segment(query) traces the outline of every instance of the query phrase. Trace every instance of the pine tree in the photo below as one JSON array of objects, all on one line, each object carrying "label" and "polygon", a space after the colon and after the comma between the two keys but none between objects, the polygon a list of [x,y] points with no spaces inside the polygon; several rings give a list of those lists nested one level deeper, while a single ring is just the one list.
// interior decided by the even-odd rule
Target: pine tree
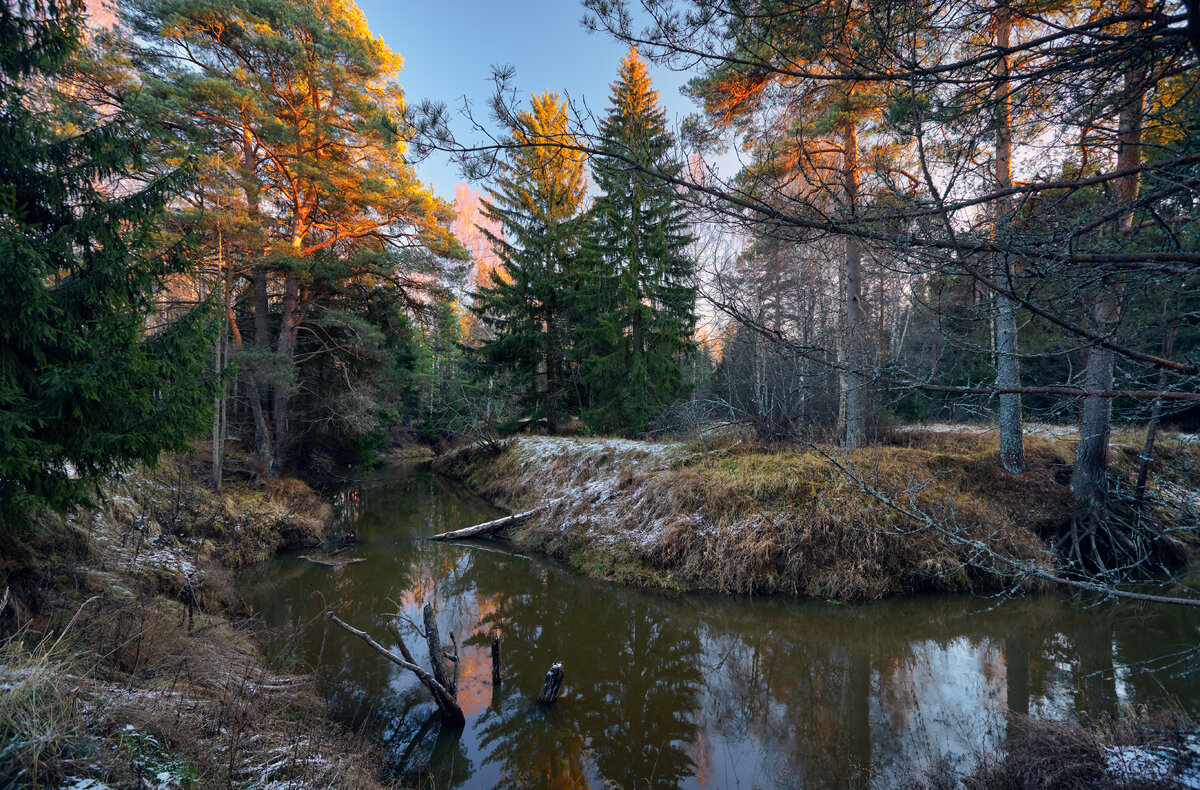
[{"label": "pine tree", "polygon": [[[122,182],[147,147],[147,135],[123,116],[95,128],[62,135],[47,121],[47,94],[71,63],[80,38],[82,7],[5,1],[0,19],[0,182],[0,341],[0,518],[11,524],[25,508],[47,505],[62,511],[85,500],[92,484],[137,461],[153,463],[161,450],[179,446],[205,429],[212,390],[204,375],[211,333],[208,312],[201,307],[149,331],[146,321],[164,276],[185,269],[189,262],[183,245],[161,249],[156,229],[168,197],[188,176],[179,170],[137,190]],[[119,198],[102,187],[121,185]]]},{"label": "pine tree", "polygon": [[568,384],[572,376],[568,349],[586,185],[586,155],[569,148],[575,142],[569,131],[566,103],[555,93],[532,97],[531,109],[518,114],[509,155],[483,209],[486,216],[500,225],[503,236],[484,230],[501,261],[489,284],[478,291],[471,309],[492,332],[479,349],[483,360],[510,373],[516,386],[523,392],[522,403],[527,418],[546,421],[549,431],[555,431],[567,405],[571,402]]},{"label": "pine tree", "polygon": [[181,223],[199,228],[219,215],[227,228],[225,249],[249,275],[248,302],[253,313],[249,347],[234,350],[250,391],[257,453],[278,472],[303,458],[303,382],[299,369],[305,336],[348,282],[368,282],[394,287],[398,297],[411,306],[424,302],[431,283],[450,258],[466,257],[447,229],[452,209],[421,183],[406,157],[405,99],[396,79],[403,60],[371,32],[360,9],[348,0],[264,0],[247,4],[223,0],[119,0],[123,29],[102,36],[104,56],[94,67],[95,94],[116,96],[113,104],[159,122],[163,146],[176,156],[185,151],[199,158],[202,171],[188,201],[201,216],[181,216]]},{"label": "pine tree", "polygon": [[687,255],[686,216],[673,187],[665,179],[648,174],[646,170],[670,176],[680,172],[680,165],[672,159],[673,138],[644,63],[632,48],[622,61],[617,81],[613,84],[609,111],[600,129],[605,155],[594,160],[593,174],[600,191],[590,214],[579,310],[588,320],[577,330],[578,356],[592,396],[587,421],[595,430],[641,432],[655,411],[677,397],[684,384],[680,359],[692,350],[695,318],[694,264]]}]

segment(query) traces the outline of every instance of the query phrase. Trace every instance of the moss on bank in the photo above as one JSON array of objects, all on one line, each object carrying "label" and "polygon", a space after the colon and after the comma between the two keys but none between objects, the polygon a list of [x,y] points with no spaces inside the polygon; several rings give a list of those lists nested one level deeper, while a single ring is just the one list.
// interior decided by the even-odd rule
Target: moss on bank
[{"label": "moss on bank", "polygon": [[[1056,562],[1043,536],[1051,534],[1070,517],[1069,477],[1075,442],[1065,437],[1030,436],[1027,441],[1028,472],[1014,476],[1000,468],[995,435],[914,432],[898,434],[887,443],[842,454],[815,448],[758,449],[733,441],[720,448],[601,439],[522,437],[506,443],[498,454],[476,447],[438,459],[436,469],[465,479],[484,495],[514,510],[547,507],[509,536],[517,545],[556,556],[586,575],[655,588],[750,593],[776,593],[842,600],[867,600],[916,591],[980,591],[1037,586],[1036,580],[1002,563],[986,561],[988,553],[1050,568]],[[900,510],[925,512],[955,536],[916,524]]]},{"label": "moss on bank", "polygon": [[267,557],[285,547],[321,543],[330,522],[331,507],[298,480],[232,479],[219,496],[201,486],[204,464],[200,457],[168,457],[158,470],[130,475],[106,486],[96,509],[80,510],[65,517],[39,516],[28,538],[0,537],[0,597],[7,588],[11,593],[0,620],[0,787],[135,787],[376,788],[379,761],[371,746],[329,721],[310,672],[269,662],[256,646],[252,624],[229,617],[244,610],[233,581],[231,568]]}]

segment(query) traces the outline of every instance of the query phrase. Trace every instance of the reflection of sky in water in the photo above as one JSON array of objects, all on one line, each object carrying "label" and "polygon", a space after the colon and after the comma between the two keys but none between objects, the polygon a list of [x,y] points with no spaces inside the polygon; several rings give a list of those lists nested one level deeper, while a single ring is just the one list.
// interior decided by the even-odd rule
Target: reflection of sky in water
[{"label": "reflection of sky in water", "polygon": [[[1154,657],[1158,643],[1187,644],[1195,635],[1196,613],[1109,606],[1082,607],[1050,596],[999,603],[973,598],[916,598],[863,606],[840,606],[787,600],[654,595],[583,579],[538,558],[517,556],[496,543],[470,546],[429,543],[414,539],[491,518],[495,511],[449,482],[415,471],[350,489],[338,498],[344,521],[364,542],[352,552],[367,561],[337,570],[283,558],[247,571],[244,593],[275,631],[279,647],[318,667],[328,698],[340,719],[367,726],[382,741],[393,765],[407,773],[432,772],[435,787],[675,787],[707,788],[889,786],[913,770],[940,764],[967,771],[976,752],[1003,747],[1006,706],[1038,717],[1114,709],[1119,701],[1140,702],[1174,693],[1196,712],[1197,679],[1154,676],[1124,666]],[[325,599],[339,615],[390,643],[382,616],[393,609],[395,600],[415,622],[426,599],[436,600],[443,639],[453,631],[461,647],[459,697],[469,722],[462,734],[442,733],[430,717],[434,706],[413,678],[317,618]],[[553,709],[540,709],[531,702],[551,661],[567,665],[563,698]],[[491,686],[489,645],[496,631],[503,635],[506,681],[497,694]],[[424,644],[411,632],[407,641],[419,661],[426,660]]]}]

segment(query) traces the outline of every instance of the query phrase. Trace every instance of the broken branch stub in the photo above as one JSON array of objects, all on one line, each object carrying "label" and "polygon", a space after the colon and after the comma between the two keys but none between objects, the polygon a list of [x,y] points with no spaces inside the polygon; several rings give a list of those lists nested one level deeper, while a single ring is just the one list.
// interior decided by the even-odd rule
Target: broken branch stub
[{"label": "broken branch stub", "polygon": [[537,704],[553,704],[556,700],[560,693],[563,681],[564,671],[562,662],[555,662],[547,672],[541,692],[537,699]]}]

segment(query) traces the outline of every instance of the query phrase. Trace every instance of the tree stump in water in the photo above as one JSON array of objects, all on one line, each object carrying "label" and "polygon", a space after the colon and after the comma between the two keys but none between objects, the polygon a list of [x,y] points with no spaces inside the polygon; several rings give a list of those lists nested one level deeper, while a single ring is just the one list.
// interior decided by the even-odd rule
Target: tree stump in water
[{"label": "tree stump in water", "polygon": [[[423,621],[428,649],[434,678],[453,695],[456,695],[456,671],[453,677],[447,673],[446,658],[441,645],[436,616],[431,603],[426,603],[423,609]],[[452,659],[457,662],[457,655]]]},{"label": "tree stump in water", "polygon": [[499,635],[494,637],[491,648],[491,658],[492,680],[493,685],[499,685],[502,679],[501,670],[501,647]]},{"label": "tree stump in water", "polygon": [[548,671],[545,678],[542,690],[537,699],[538,704],[553,704],[560,693],[563,680],[564,672],[562,663],[556,661]]}]

